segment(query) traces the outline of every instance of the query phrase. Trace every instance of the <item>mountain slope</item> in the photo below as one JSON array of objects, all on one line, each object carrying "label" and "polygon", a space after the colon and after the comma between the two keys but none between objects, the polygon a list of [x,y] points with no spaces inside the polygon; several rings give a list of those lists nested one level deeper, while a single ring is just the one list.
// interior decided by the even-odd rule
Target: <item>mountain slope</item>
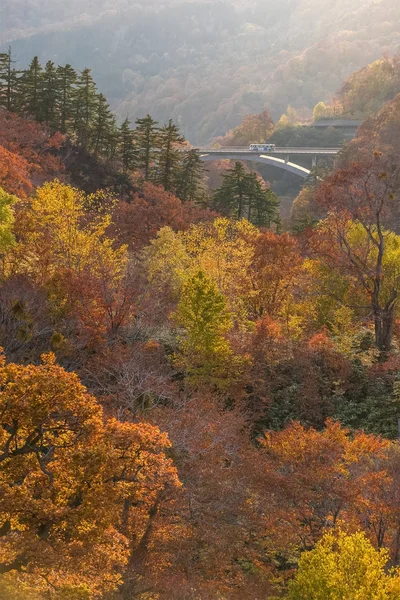
[{"label": "mountain slope", "polygon": [[95,78],[120,115],[135,118],[149,111],[162,122],[171,117],[180,124],[186,136],[194,143],[205,142],[237,125],[245,115],[270,107],[273,117],[278,118],[288,104],[311,109],[320,99],[328,99],[349,73],[380,57],[385,52],[394,53],[400,49],[400,33],[397,26],[400,10],[397,0],[334,0],[321,10],[320,0],[252,0],[240,3],[233,0],[168,0],[161,2],[139,0],[133,4],[122,0],[74,0],[66,5],[58,0],[50,4],[41,0],[8,0],[8,7],[2,9],[0,39],[4,46],[11,42],[17,58],[24,64],[35,53],[43,60],[50,58],[57,62],[70,62],[79,67],[92,65]]}]

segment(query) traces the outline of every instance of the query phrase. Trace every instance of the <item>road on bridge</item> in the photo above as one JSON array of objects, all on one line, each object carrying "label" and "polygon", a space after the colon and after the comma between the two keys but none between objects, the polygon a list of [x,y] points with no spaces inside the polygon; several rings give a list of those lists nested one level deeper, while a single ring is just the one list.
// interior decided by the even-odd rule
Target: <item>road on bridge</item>
[{"label": "road on bridge", "polygon": [[252,150],[248,147],[240,148],[238,147],[222,148],[198,147],[194,149],[199,152],[202,161],[214,161],[220,159],[224,159],[255,162],[272,166],[288,171],[305,179],[310,175],[311,171],[303,166],[291,161],[291,157],[307,156],[311,158],[312,163],[311,168],[316,168],[318,158],[326,156],[334,156],[340,152],[341,148],[290,147],[278,147],[268,150]]},{"label": "road on bridge", "polygon": [[327,148],[305,147],[276,147],[271,150],[251,150],[247,147],[239,148],[241,147],[212,148],[208,147],[197,147],[196,150],[203,154],[250,154],[259,155],[265,154],[278,155],[303,155],[301,154],[310,155],[336,155],[342,148]]}]

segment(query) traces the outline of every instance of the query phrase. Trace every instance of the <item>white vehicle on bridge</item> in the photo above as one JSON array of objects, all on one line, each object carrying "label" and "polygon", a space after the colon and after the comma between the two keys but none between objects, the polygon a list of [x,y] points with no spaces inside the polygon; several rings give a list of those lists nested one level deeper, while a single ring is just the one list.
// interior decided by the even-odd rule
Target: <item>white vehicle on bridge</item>
[{"label": "white vehicle on bridge", "polygon": [[269,152],[274,151],[276,147],[275,144],[251,144],[249,148],[251,150],[249,151],[260,152]]}]

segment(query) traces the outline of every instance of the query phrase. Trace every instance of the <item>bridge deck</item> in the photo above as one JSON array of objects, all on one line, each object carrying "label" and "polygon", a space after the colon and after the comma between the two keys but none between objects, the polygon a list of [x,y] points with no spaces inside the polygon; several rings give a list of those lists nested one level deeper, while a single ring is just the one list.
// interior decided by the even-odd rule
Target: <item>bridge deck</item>
[{"label": "bridge deck", "polygon": [[203,154],[214,154],[216,155],[221,154],[225,155],[229,154],[233,155],[237,154],[260,155],[266,154],[271,155],[283,155],[287,156],[288,154],[295,155],[312,155],[316,156],[321,155],[337,155],[341,148],[290,147],[277,147],[272,150],[263,150],[265,151],[258,150],[254,151],[247,148],[232,147],[224,148],[220,148],[198,147],[197,150]]}]

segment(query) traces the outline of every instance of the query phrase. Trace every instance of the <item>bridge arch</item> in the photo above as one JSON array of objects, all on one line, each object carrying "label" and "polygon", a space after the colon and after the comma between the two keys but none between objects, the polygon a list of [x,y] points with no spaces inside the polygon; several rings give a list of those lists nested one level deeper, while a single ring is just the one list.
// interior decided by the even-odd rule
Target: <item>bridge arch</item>
[{"label": "bridge arch", "polygon": [[245,153],[241,154],[237,153],[234,156],[230,153],[219,152],[214,154],[215,153],[200,154],[201,160],[205,162],[220,160],[249,161],[277,167],[299,176],[305,180],[310,174],[310,170],[292,162],[287,162],[283,159],[262,154],[262,155]]}]

